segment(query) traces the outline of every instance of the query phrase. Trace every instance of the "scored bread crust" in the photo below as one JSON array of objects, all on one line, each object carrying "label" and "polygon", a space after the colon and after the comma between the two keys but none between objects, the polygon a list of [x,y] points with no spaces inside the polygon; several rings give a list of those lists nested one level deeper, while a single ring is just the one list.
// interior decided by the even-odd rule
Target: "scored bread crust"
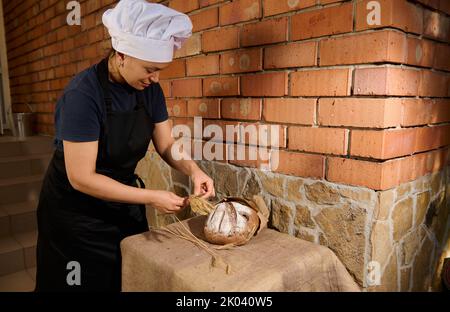
[{"label": "scored bread crust", "polygon": [[232,200],[222,202],[216,205],[213,211],[208,216],[204,228],[204,233],[208,242],[215,244],[226,245],[226,244],[243,245],[254,235],[260,224],[260,220],[257,211],[245,202],[240,200],[238,201],[230,201]]}]

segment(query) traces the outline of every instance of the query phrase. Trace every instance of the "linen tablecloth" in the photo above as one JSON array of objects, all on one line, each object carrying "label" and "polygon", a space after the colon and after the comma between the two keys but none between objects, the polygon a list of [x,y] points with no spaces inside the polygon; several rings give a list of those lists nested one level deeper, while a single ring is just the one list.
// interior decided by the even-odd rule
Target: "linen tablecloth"
[{"label": "linen tablecloth", "polygon": [[[128,237],[121,242],[122,262],[122,291],[129,291],[295,291],[360,291],[359,287],[333,252],[328,248],[266,228],[245,245],[226,250],[214,251],[232,268],[228,274],[223,263],[213,267],[211,255],[191,242],[174,236],[163,229],[159,229]],[[201,216],[182,221],[197,237],[204,238],[203,231],[205,217]],[[182,225],[178,223],[167,226],[172,230]]]}]

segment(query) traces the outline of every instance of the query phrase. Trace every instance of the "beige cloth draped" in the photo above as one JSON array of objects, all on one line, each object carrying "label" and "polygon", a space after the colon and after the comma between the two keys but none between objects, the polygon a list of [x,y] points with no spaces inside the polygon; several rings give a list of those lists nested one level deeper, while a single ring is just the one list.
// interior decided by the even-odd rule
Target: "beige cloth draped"
[{"label": "beige cloth draped", "polygon": [[[128,237],[121,242],[122,262],[122,291],[291,291],[359,291],[359,288],[337,257],[330,249],[266,228],[245,245],[226,250],[216,251],[231,268],[231,273],[227,274],[224,265],[212,267],[210,254],[188,241],[178,238],[163,230],[154,230],[141,234]],[[203,237],[204,215],[182,221],[197,237]],[[181,224],[170,224],[170,228],[179,227]]]}]

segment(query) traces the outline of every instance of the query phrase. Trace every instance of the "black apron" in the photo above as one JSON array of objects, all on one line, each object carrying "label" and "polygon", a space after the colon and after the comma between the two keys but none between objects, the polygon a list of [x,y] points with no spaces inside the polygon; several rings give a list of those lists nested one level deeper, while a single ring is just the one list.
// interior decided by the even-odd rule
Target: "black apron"
[{"label": "black apron", "polygon": [[[148,231],[148,226],[144,205],[105,201],[75,190],[69,182],[65,169],[64,152],[55,149],[52,159],[46,172],[41,191],[37,210],[38,228],[36,291],[121,291],[121,264],[120,241],[128,236]],[[134,172],[137,164],[145,155],[151,140],[154,126],[151,120],[151,109],[146,110],[143,92],[136,90],[137,104],[133,110],[124,112],[112,111],[112,101],[108,85],[108,63],[105,59],[97,65],[97,75],[103,90],[106,117],[103,121],[96,164],[96,172],[110,177],[124,184],[137,187],[145,187],[144,183]],[[79,263],[80,285],[74,285],[76,271],[72,261]]]}]

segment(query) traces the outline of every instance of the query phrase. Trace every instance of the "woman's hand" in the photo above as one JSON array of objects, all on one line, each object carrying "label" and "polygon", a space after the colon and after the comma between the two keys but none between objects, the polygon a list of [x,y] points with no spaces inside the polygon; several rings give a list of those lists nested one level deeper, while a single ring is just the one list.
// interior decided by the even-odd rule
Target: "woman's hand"
[{"label": "woman's hand", "polygon": [[156,209],[161,212],[167,214],[171,214],[176,213],[185,208],[188,203],[187,198],[180,197],[173,193],[168,191],[158,190],[151,190],[149,195],[149,199],[148,204]]},{"label": "woman's hand", "polygon": [[198,169],[191,174],[191,178],[194,184],[194,195],[199,195],[203,198],[206,199],[210,197],[214,197],[215,195],[215,191],[213,181],[209,176],[205,174],[202,170]]}]

